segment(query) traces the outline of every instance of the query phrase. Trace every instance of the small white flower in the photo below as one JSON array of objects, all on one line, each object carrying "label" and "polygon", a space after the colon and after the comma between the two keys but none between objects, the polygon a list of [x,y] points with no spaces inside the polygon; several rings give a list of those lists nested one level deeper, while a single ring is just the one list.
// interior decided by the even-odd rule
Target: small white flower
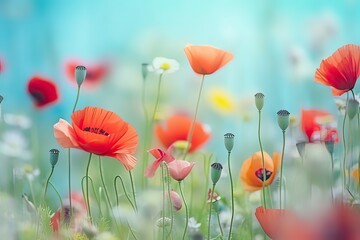
[{"label": "small white flower", "polygon": [[171,219],[167,217],[162,217],[156,221],[156,226],[159,226],[157,227],[162,228],[163,226],[168,227],[166,226],[170,226],[171,222]]},{"label": "small white flower", "polygon": [[202,223],[198,223],[194,217],[191,217],[188,221],[188,226],[190,231],[196,231],[200,228],[201,224]]},{"label": "small white flower", "polygon": [[19,114],[13,114],[8,113],[4,114],[4,119],[5,123],[12,126],[19,127],[23,129],[27,129],[31,127],[32,123],[30,119],[25,115]]},{"label": "small white flower", "polygon": [[20,158],[26,160],[30,159],[31,157],[31,153],[27,150],[28,145],[28,141],[26,139],[20,131],[10,130],[3,133],[2,140],[0,143],[0,152],[7,156],[11,157]]},{"label": "small white flower", "polygon": [[33,181],[36,177],[40,175],[40,171],[38,168],[34,168],[32,165],[28,164],[25,164],[20,167],[14,169],[14,174],[17,178],[21,179],[25,177],[29,181]]},{"label": "small white flower", "polygon": [[179,71],[179,63],[174,59],[170,59],[162,57],[156,57],[153,61],[151,65],[148,65],[148,71],[153,72],[160,74],[166,74],[176,72],[178,69]]}]

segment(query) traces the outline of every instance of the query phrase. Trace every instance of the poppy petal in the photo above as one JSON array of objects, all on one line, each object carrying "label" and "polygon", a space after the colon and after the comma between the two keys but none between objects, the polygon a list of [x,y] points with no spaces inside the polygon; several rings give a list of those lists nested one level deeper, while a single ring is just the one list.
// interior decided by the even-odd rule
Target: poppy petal
[{"label": "poppy petal", "polygon": [[79,148],[79,146],[76,141],[74,134],[74,131],[71,125],[66,121],[62,119],[60,119],[59,122],[54,125],[54,135],[57,141],[62,147],[67,148]]}]

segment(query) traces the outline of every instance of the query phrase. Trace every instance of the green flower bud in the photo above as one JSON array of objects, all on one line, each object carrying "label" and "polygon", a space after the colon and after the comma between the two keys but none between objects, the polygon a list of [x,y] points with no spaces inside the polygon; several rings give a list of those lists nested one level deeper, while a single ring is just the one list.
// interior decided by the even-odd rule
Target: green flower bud
[{"label": "green flower bud", "polygon": [[82,66],[76,66],[75,71],[75,76],[78,86],[80,87],[84,80],[85,80],[86,76],[86,67]]},{"label": "green flower bud", "polygon": [[303,158],[306,144],[306,142],[300,142],[296,144],[297,149],[301,158]]},{"label": "green flower bud", "polygon": [[211,178],[214,185],[218,182],[221,176],[221,173],[223,168],[221,164],[216,162],[211,165]]},{"label": "green flower bud", "polygon": [[359,103],[358,101],[354,99],[350,99],[348,102],[347,107],[347,113],[349,117],[349,118],[351,121],[358,112],[359,110]]},{"label": "green flower bud", "polygon": [[147,77],[148,73],[148,68],[149,64],[147,63],[142,63],[142,77],[144,81]]},{"label": "green flower bud", "polygon": [[48,152],[50,152],[50,162],[53,167],[57,164],[59,156],[59,150],[55,149],[52,149]]},{"label": "green flower bud", "polygon": [[278,124],[280,128],[284,131],[288,128],[289,124],[289,117],[290,113],[286,110],[281,110],[277,112],[278,117],[277,121],[278,119]]},{"label": "green flower bud", "polygon": [[225,146],[229,153],[230,152],[231,152],[233,148],[234,144],[234,137],[235,135],[231,133],[228,133],[224,135],[224,140]]},{"label": "green flower bud", "polygon": [[331,156],[333,154],[334,148],[334,142],[332,141],[326,141],[325,144],[327,150],[330,154]]},{"label": "green flower bud", "polygon": [[264,105],[264,99],[265,95],[262,93],[256,93],[255,96],[255,103],[258,110],[261,111]]}]

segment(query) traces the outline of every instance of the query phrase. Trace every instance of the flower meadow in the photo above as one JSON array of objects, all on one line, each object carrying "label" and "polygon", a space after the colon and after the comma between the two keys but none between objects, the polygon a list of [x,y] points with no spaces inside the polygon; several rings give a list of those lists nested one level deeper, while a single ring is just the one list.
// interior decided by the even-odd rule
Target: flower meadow
[{"label": "flower meadow", "polygon": [[[330,48],[324,46],[332,35],[336,35],[336,26],[331,20],[317,19],[321,27],[313,23],[310,53],[314,55],[312,68],[300,51],[292,49],[288,54],[289,65],[277,67],[279,55],[273,55],[274,59],[264,58],[267,68],[262,67],[262,63],[254,63],[248,55],[254,48],[241,47],[238,52],[226,39],[237,38],[227,29],[219,30],[218,35],[225,35],[224,42],[203,39],[200,44],[184,31],[173,35],[184,37],[189,44],[170,43],[159,39],[141,47],[146,38],[118,49],[108,40],[112,54],[102,57],[62,58],[57,51],[61,45],[49,46],[57,41],[31,43],[34,49],[43,44],[44,50],[35,53],[52,63],[36,68],[26,57],[17,59],[15,67],[11,54],[3,54],[0,38],[0,88],[0,127],[0,239],[30,240],[35,239],[111,240],[115,239],[156,240],[160,239],[187,240],[224,239],[231,240],[360,240],[360,122],[358,80],[360,76],[360,46],[355,41],[347,40]],[[0,3],[9,19],[17,19],[33,10],[25,7],[14,11],[14,5]],[[72,43],[76,47],[78,37],[86,47],[83,28],[79,28]],[[261,51],[273,45],[259,41],[254,41]],[[292,72],[282,81],[271,78],[287,71]],[[8,81],[20,76],[22,71],[28,74],[26,81]],[[98,13],[108,23],[115,12],[108,8],[109,16]],[[86,16],[85,8],[74,11],[79,18]],[[115,33],[105,33],[103,39],[114,39]],[[100,30],[96,24],[88,28],[96,33]],[[249,72],[238,66],[239,62],[249,67]],[[102,42],[102,51],[106,52],[106,43]],[[117,54],[127,56],[119,59],[113,57]],[[259,76],[264,79],[258,85],[256,80]],[[228,81],[239,77],[236,83]],[[99,5],[99,13],[105,7]]]}]

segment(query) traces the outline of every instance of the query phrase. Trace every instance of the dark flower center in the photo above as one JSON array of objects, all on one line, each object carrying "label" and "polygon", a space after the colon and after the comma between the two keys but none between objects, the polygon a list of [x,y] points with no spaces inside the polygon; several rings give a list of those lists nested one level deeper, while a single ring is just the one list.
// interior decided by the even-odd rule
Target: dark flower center
[{"label": "dark flower center", "polygon": [[110,134],[103,129],[90,127],[86,127],[82,129],[84,130],[82,131],[92,132],[90,133],[100,134],[105,136],[109,136]]},{"label": "dark flower center", "polygon": [[[255,173],[256,177],[260,179],[262,182],[264,179],[263,172],[263,168],[258,169]],[[265,181],[269,179],[271,177],[272,173],[271,171],[265,169]]]},{"label": "dark flower center", "polygon": [[40,103],[44,102],[45,98],[43,93],[39,91],[33,91],[32,90],[31,95],[35,101]]}]

